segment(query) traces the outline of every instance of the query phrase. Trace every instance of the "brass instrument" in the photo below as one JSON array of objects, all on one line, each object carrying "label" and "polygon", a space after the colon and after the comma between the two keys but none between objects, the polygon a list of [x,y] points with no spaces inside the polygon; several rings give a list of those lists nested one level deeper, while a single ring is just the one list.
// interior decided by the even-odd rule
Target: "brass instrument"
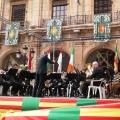
[{"label": "brass instrument", "polygon": [[87,77],[91,75],[93,70],[92,68],[92,64],[91,63],[87,63],[85,66],[86,71],[85,72]]}]

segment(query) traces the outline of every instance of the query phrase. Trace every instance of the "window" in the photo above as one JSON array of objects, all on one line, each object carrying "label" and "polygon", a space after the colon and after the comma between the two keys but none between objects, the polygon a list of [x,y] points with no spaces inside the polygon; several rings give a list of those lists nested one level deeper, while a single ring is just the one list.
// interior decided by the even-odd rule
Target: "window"
[{"label": "window", "polygon": [[24,23],[25,17],[25,9],[26,5],[25,4],[22,4],[18,5],[13,5],[12,8],[12,14],[11,21],[16,22],[14,21],[19,21],[21,24]]},{"label": "window", "polygon": [[112,9],[112,1],[110,0],[94,0],[94,14],[107,13],[111,13]]},{"label": "window", "polygon": [[61,18],[65,19],[66,15],[67,17],[67,11],[66,13],[67,9],[67,6],[54,6],[53,9],[53,16],[51,17],[56,18]]},{"label": "window", "polygon": [[53,0],[53,5],[52,14],[52,18],[61,18],[65,19],[67,15],[67,1],[65,0]]}]

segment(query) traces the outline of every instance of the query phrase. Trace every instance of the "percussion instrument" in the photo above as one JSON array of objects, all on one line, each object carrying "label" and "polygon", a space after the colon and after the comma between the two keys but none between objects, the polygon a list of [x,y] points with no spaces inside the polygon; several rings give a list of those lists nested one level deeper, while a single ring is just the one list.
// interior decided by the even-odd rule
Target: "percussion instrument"
[{"label": "percussion instrument", "polygon": [[118,87],[120,87],[120,80],[115,80],[117,81],[114,81],[109,84],[110,92],[112,92],[117,95],[119,95],[120,94],[118,90]]}]

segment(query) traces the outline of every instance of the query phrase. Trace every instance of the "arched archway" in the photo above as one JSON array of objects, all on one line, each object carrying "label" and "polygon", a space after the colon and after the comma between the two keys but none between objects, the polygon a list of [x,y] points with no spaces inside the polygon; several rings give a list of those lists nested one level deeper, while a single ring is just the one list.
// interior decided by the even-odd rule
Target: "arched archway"
[{"label": "arched archway", "polygon": [[[17,65],[15,66],[20,67],[20,65],[24,63],[24,58],[22,54],[21,56],[18,60],[18,58],[16,58],[16,53],[14,52],[12,53],[11,53],[5,57],[3,61],[2,68],[4,70],[8,70],[8,66],[11,65]],[[26,62],[27,64],[27,60],[26,58]]]},{"label": "arched archway", "polygon": [[94,61],[98,61],[100,66],[103,66],[104,67],[108,65],[109,64],[113,66],[114,62],[114,56],[115,54],[112,50],[104,48],[99,48],[101,49],[96,50],[89,55],[86,61],[86,63],[92,63]]},{"label": "arched archway", "polygon": [[[62,51],[62,71],[66,71],[67,69],[70,57],[65,51]],[[59,56],[60,52],[60,50],[55,50],[54,53],[55,61],[57,61]],[[56,62],[54,66],[55,73],[57,71],[58,67],[58,66],[57,62]],[[53,65],[51,65],[49,69],[49,70],[51,73],[53,69]],[[53,52],[51,52],[51,56],[50,54],[51,57],[51,61],[53,58]]]}]

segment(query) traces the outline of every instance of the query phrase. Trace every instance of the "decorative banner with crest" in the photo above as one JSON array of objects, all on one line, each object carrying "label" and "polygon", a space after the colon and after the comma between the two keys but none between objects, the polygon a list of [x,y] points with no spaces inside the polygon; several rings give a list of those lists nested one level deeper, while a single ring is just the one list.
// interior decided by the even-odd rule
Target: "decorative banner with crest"
[{"label": "decorative banner with crest", "polygon": [[62,23],[62,19],[50,19],[49,21],[48,19],[47,26],[47,39],[54,41],[59,41],[61,37],[61,31]]},{"label": "decorative banner with crest", "polygon": [[[20,23],[17,22],[17,23],[15,23],[15,25],[9,24],[6,25],[5,45],[15,45],[18,44],[18,32],[19,32],[19,26],[20,26]],[[16,25],[16,26],[15,25]]]},{"label": "decorative banner with crest", "polygon": [[105,42],[110,41],[110,25],[111,15],[106,13],[107,14],[95,14],[94,17],[94,42]]}]

